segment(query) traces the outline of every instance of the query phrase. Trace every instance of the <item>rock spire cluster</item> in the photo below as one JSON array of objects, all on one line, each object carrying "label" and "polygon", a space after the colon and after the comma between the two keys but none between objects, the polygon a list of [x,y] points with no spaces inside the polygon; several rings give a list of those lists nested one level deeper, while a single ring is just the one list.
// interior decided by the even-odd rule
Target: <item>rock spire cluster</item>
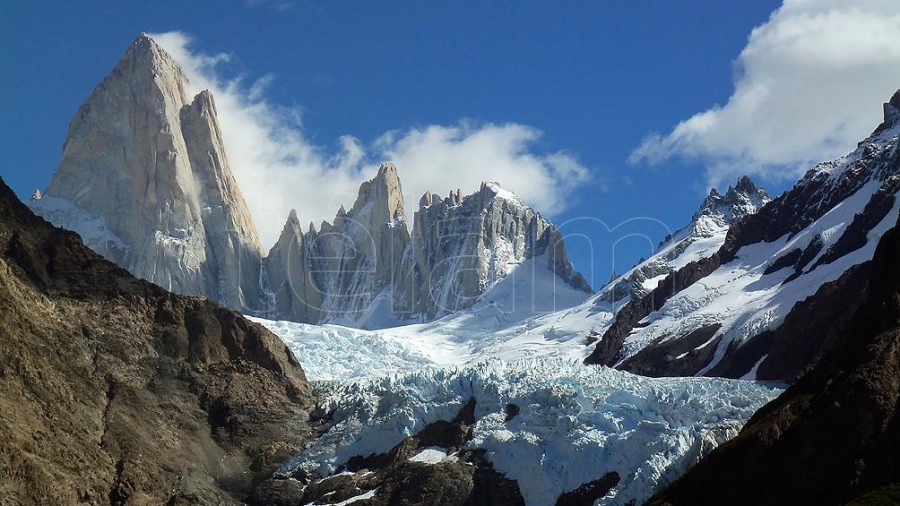
[{"label": "rock spire cluster", "polygon": [[355,326],[382,326],[408,321],[427,321],[469,306],[526,259],[537,258],[571,286],[590,293],[590,287],[569,261],[559,231],[539,214],[494,183],[484,183],[477,193],[464,197],[458,189],[444,200],[426,192],[409,228],[397,167],[383,163],[374,178],[362,184],[350,211],[340,208],[333,221],[302,230],[298,215],[291,211],[280,237],[264,260],[255,225],[227,160],[212,93],[203,90],[191,98],[189,82],[178,64],[151,38],[143,34],[135,40],[110,74],[98,85],[71,121],[58,170],[45,191],[45,198],[32,202],[32,208],[54,223],[78,231],[91,248],[137,275],[175,292],[207,297],[247,313],[311,323],[331,322]]}]

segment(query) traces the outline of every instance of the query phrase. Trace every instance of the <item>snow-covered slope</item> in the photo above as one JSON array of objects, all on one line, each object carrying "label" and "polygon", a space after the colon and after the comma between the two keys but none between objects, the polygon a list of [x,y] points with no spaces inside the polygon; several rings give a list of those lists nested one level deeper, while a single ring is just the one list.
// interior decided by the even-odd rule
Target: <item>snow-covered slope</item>
[{"label": "snow-covered slope", "polygon": [[715,189],[711,190],[689,224],[665,239],[656,253],[649,258],[613,280],[601,290],[599,299],[624,303],[633,298],[639,298],[649,293],[670,273],[678,270],[693,262],[710,256],[721,247],[731,225],[741,218],[755,213],[769,202],[768,194],[747,176],[742,176],[734,186],[729,186],[724,196]]},{"label": "snow-covered slope", "polygon": [[[797,364],[790,368],[770,366],[784,358],[770,354],[770,332],[778,328],[798,302],[815,303],[810,298],[826,284],[836,282],[850,268],[870,260],[880,236],[893,225],[900,209],[895,196],[900,187],[900,161],[897,147],[900,134],[900,92],[885,107],[885,122],[853,152],[837,161],[823,163],[810,170],[792,189],[730,229],[722,248],[714,254],[687,266],[667,278],[653,293],[624,307],[591,356],[592,361],[653,375],[707,374],[754,378],[760,370],[767,370],[765,378],[787,378],[805,364]],[[801,342],[799,335],[791,347],[820,346],[820,341]],[[793,353],[785,348],[775,354]]]},{"label": "snow-covered slope", "polygon": [[[281,467],[280,474],[287,477],[299,469],[312,480],[321,479],[339,471],[353,457],[387,452],[401,440],[438,420],[450,420],[472,398],[475,402],[475,423],[466,448],[482,448],[495,469],[516,480],[527,505],[553,505],[560,495],[610,473],[618,473],[618,483],[598,504],[641,503],[662,486],[666,486],[717,445],[736,434],[746,419],[779,391],[757,384],[733,380],[685,378],[661,380],[645,378],[602,367],[586,367],[576,362],[556,359],[480,363],[466,368],[431,370],[322,386],[319,409],[334,420],[315,443]],[[423,465],[455,458],[437,447],[416,455]]]},{"label": "snow-covered slope", "polygon": [[585,293],[573,288],[544,267],[545,258],[540,257],[526,260],[516,266],[473,306],[432,322],[375,330],[365,330],[335,325],[315,325],[256,319],[284,340],[301,362],[309,378],[315,380],[354,379],[427,367],[459,366],[490,358],[513,360],[526,357],[565,357],[582,360],[587,352],[585,336],[598,324],[598,315],[590,316],[591,308],[583,304]]},{"label": "snow-covered slope", "polygon": [[488,359],[511,361],[532,357],[561,357],[582,360],[590,353],[588,337],[602,334],[607,329],[615,311],[632,298],[650,292],[658,280],[692,262],[713,255],[724,242],[728,228],[735,220],[754,212],[768,200],[765,193],[747,178],[742,178],[722,196],[713,190],[688,225],[665,240],[657,253],[616,279],[598,293],[588,298],[546,267],[546,253],[536,258],[505,263],[506,270],[473,305],[432,322],[368,331],[333,325],[318,326],[259,320],[284,340],[303,364],[310,378],[321,380],[358,378],[398,371],[417,363],[435,367],[465,365]]}]

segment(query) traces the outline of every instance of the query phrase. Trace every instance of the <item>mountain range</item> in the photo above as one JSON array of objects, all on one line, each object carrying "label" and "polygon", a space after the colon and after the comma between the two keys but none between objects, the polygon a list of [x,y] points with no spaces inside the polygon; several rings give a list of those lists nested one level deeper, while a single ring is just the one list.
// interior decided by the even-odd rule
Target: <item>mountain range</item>
[{"label": "mountain range", "polygon": [[[491,181],[472,193],[425,194],[408,220],[398,166],[384,161],[348,210],[341,206],[332,221],[306,225],[292,210],[276,243],[266,253],[226,156],[212,93],[189,94],[190,85],[175,60],[143,33],[81,106],[70,123],[58,171],[30,210],[76,235],[48,226],[0,187],[4,319],[2,377],[9,414],[0,420],[8,430],[0,465],[6,495],[22,502],[199,502],[423,504],[638,504],[839,504],[861,497],[895,497],[900,475],[893,459],[896,427],[897,225],[900,214],[900,91],[885,104],[883,122],[847,156],[813,166],[790,190],[773,199],[745,175],[722,193],[712,189],[688,224],[664,239],[654,254],[594,292],[569,259],[561,230],[513,194]],[[85,470],[67,467],[60,454],[72,454]],[[223,468],[206,462],[216,457],[230,462]],[[192,458],[205,464],[185,472]]]},{"label": "mountain range", "polygon": [[559,232],[538,213],[495,183],[486,183],[475,193],[464,197],[458,189],[442,200],[429,192],[422,196],[410,230],[397,169],[390,163],[382,164],[375,178],[363,184],[349,212],[340,207],[333,221],[302,230],[296,213],[289,214],[280,238],[263,259],[257,231],[227,160],[212,95],[206,90],[191,98],[187,94],[190,85],[177,63],[151,38],[143,34],[137,38],[114,69],[92,93],[70,124],[59,168],[33,210],[57,224],[78,231],[89,246],[131,272],[174,292],[206,297],[247,313],[308,323],[339,323],[359,327],[383,327],[411,321],[428,321],[469,306],[523,260],[542,256],[545,266],[579,291],[591,292],[586,280],[574,270]]}]

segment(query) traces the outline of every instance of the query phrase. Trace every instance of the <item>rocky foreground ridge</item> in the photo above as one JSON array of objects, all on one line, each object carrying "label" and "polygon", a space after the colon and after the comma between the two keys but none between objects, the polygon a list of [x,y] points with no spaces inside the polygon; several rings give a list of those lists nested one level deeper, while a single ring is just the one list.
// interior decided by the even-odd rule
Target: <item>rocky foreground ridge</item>
[{"label": "rocky foreground ridge", "polygon": [[0,180],[0,450],[0,503],[18,504],[241,504],[257,482],[296,451],[309,434],[307,423],[312,391],[298,362],[277,337],[238,314],[204,299],[175,295],[132,275],[88,249],[76,234],[55,227],[34,216]]}]

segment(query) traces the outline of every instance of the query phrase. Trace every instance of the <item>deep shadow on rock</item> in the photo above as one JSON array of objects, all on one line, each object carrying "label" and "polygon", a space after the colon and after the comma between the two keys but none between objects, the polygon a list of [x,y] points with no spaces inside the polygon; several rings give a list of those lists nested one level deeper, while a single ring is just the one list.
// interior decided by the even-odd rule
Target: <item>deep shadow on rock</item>
[{"label": "deep shadow on rock", "polygon": [[175,295],[138,279],[87,249],[75,233],[57,229],[31,213],[4,183],[0,182],[0,497],[12,504],[135,504],[240,504],[256,484],[299,447],[309,433],[306,423],[312,394],[300,365],[278,338],[245,318],[206,300]]}]

